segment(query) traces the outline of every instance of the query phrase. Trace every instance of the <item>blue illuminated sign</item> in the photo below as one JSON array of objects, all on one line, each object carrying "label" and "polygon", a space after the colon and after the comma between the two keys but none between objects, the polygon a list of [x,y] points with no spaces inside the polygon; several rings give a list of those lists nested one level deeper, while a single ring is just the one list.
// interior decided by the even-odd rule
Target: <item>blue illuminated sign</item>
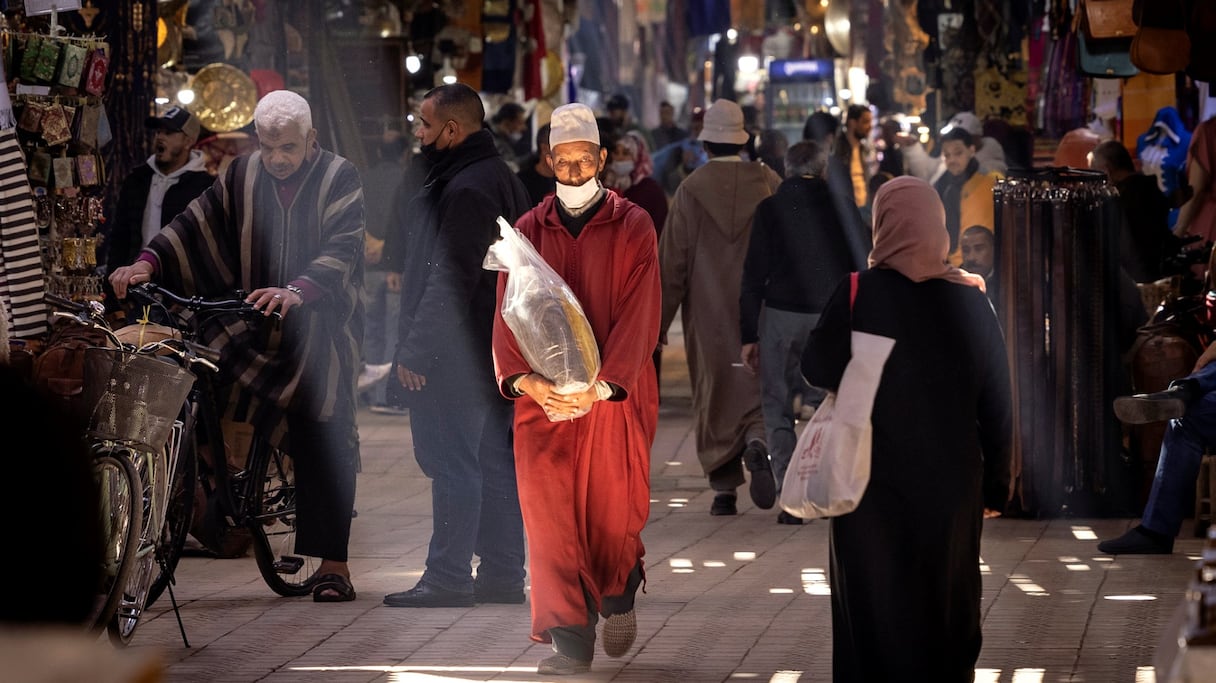
[{"label": "blue illuminated sign", "polygon": [[804,60],[775,60],[770,63],[769,68],[770,79],[774,81],[809,81],[826,80],[834,78],[834,66],[831,59],[806,59]]}]

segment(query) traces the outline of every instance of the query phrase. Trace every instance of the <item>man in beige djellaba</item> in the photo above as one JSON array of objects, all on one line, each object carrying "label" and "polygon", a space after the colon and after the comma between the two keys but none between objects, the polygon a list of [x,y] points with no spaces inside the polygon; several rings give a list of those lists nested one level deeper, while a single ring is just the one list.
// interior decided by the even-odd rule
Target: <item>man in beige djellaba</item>
[{"label": "man in beige djellaba", "polygon": [[744,467],[750,472],[749,493],[757,508],[770,509],[775,503],[776,488],[764,435],[759,378],[740,364],[739,303],[743,262],[746,255],[756,205],[775,191],[782,178],[760,162],[745,161],[739,154],[748,139],[740,107],[732,101],[718,99],[705,112],[703,129],[697,138],[706,146],[710,161],[693,172],[677,187],[660,240],[659,253],[663,291],[662,342],[679,308],[681,314],[693,395],[698,459],[715,494],[710,515],[737,515],[736,489],[745,482]]}]

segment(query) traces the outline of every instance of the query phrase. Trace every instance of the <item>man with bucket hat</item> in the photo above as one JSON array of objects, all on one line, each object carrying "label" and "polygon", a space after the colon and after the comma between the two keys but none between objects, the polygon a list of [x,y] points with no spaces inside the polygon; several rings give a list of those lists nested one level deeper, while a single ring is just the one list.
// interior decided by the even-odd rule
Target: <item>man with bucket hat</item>
[{"label": "man with bucket hat", "polygon": [[775,502],[776,486],[770,464],[760,403],[760,379],[740,363],[740,283],[756,205],[775,192],[782,178],[760,162],[743,161],[739,153],[748,139],[742,111],[735,102],[719,99],[706,110],[699,139],[705,146],[711,160],[688,176],[676,191],[659,244],[663,291],[661,337],[664,341],[677,309],[682,310],[683,330],[692,385],[698,457],[715,495],[710,511],[712,515],[736,515],[736,488],[744,482],[744,465],[751,473],[750,494],[757,507],[769,510]]}]

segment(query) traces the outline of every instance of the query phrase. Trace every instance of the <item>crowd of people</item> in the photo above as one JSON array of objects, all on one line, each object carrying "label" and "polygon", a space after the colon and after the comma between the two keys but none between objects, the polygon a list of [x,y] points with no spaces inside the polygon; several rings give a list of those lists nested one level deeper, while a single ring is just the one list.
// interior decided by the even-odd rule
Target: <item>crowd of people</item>
[{"label": "crowd of people", "polygon": [[[364,174],[318,144],[307,101],[283,90],[265,96],[255,114],[260,146],[209,183],[195,175],[198,120],[182,109],[154,118],[155,154],[123,184],[123,207],[112,229],[109,281],[118,300],[132,284],[156,279],[192,296],[243,288],[258,309],[283,315],[282,329],[266,336],[232,323],[213,331],[207,342],[223,348],[228,376],[256,399],[258,428],[284,425],[296,466],[300,552],[323,559],[313,596],[320,602],[356,599],[346,563],[358,449],[354,415],[360,401],[381,412],[409,412],[415,458],[432,485],[433,528],[424,571],[415,585],[382,598],[389,607],[415,608],[532,603],[532,639],[555,646],[537,671],[557,675],[588,671],[598,642],[609,657],[627,654],[636,637],[635,594],[645,579],[641,534],[649,513],[649,451],[657,427],[661,349],[680,312],[692,386],[697,457],[713,497],[710,515],[735,515],[740,485],[762,511],[774,506],[795,447],[795,426],[840,385],[854,330],[897,340],[874,403],[875,438],[870,488],[856,512],[831,520],[835,679],[969,680],[980,646],[978,543],[984,518],[999,515],[1008,501],[1012,414],[1004,341],[988,297],[997,287],[992,189],[1007,167],[1002,147],[968,111],[951,118],[932,153],[888,118],[874,131],[874,111],[864,106],[809,116],[800,141],[756,126],[737,103],[725,99],[692,111],[684,129],[670,103],[660,105],[660,126],[647,131],[635,122],[627,96],[612,96],[600,117],[585,104],[564,105],[528,137],[528,110],[508,102],[488,119],[480,94],[459,82],[434,88],[422,99],[413,136],[386,132],[374,167]],[[481,267],[501,215],[519,229],[580,300],[603,359],[597,382],[578,394],[563,394],[530,367],[499,311],[506,277]],[[1211,366],[1202,361],[1195,375],[1165,394],[1119,404],[1126,419],[1182,417],[1172,428],[1144,525],[1111,552],[1168,552],[1180,523],[1172,506],[1178,484],[1193,474],[1208,433]],[[1124,191],[1151,195],[1120,144],[1095,149],[1092,163]],[[1196,198],[1182,208],[1181,230],[1199,230],[1209,208],[1208,150],[1190,174]],[[1137,237],[1141,277],[1150,277],[1168,243],[1160,230]],[[1128,199],[1125,211],[1158,214],[1164,207]],[[782,510],[776,523],[803,523]],[[1170,410],[1128,410],[1166,402]]]}]

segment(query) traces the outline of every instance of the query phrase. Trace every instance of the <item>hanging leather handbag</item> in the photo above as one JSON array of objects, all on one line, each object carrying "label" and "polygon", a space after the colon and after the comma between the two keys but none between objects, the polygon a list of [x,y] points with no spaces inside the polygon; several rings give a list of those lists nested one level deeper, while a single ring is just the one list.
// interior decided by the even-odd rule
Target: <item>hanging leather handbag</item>
[{"label": "hanging leather handbag", "polygon": [[1211,83],[1216,81],[1216,2],[1195,2],[1188,30],[1190,36],[1191,48],[1190,63],[1186,70],[1194,80]]},{"label": "hanging leather handbag", "polygon": [[1077,35],[1078,51],[1078,69],[1085,75],[1097,78],[1128,78],[1136,75],[1138,71],[1130,58],[1131,39],[1137,29],[1132,19],[1132,0],[1084,0],[1074,17],[1073,28]]},{"label": "hanging leather handbag", "polygon": [[1130,55],[1132,63],[1141,70],[1149,73],[1166,75],[1185,70],[1191,61],[1191,41],[1186,29],[1187,23],[1187,12],[1183,0],[1136,0],[1133,13],[1139,26],[1132,43]]},{"label": "hanging leather handbag", "polygon": [[1137,75],[1139,72],[1130,55],[1132,39],[1092,39],[1083,34],[1078,36],[1078,69],[1086,75],[1097,78],[1127,78]]},{"label": "hanging leather handbag", "polygon": [[1086,37],[1099,40],[1108,39],[1131,38],[1136,34],[1137,25],[1133,20],[1133,0],[1083,0],[1084,23]]}]

